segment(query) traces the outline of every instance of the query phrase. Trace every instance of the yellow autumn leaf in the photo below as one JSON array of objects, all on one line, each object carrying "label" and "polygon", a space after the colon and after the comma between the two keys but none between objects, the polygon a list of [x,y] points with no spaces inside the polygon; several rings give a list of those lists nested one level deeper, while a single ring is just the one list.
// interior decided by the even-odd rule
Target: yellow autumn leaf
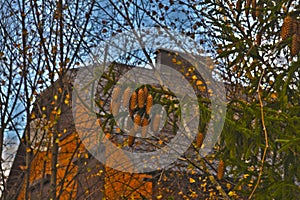
[{"label": "yellow autumn leaf", "polygon": [[236,194],[236,192],[235,191],[231,191],[227,194],[230,196],[235,196]]},{"label": "yellow autumn leaf", "polygon": [[231,188],[231,184],[229,183],[227,183],[226,186],[228,190]]},{"label": "yellow autumn leaf", "polygon": [[199,85],[203,85],[203,82],[201,80],[197,80],[196,83],[197,87]]},{"label": "yellow autumn leaf", "polygon": [[195,183],[196,182],[193,178],[189,178],[189,182],[191,183]]},{"label": "yellow autumn leaf", "polygon": [[181,61],[177,61],[176,63],[177,65],[181,65],[183,63]]},{"label": "yellow autumn leaf", "polygon": [[188,69],[188,72],[192,72],[195,71],[195,68],[191,67]]},{"label": "yellow autumn leaf", "polygon": [[34,112],[32,112],[31,115],[31,119],[35,119],[36,117]]},{"label": "yellow autumn leaf", "polygon": [[27,166],[21,165],[20,164],[19,168],[24,171],[25,170],[27,169]]},{"label": "yellow autumn leaf", "polygon": [[199,88],[198,89],[203,92],[206,91],[206,87],[202,85],[197,87]]},{"label": "yellow autumn leaf", "polygon": [[269,96],[272,97],[270,98],[277,99],[278,95],[277,93],[273,93]]},{"label": "yellow autumn leaf", "polygon": [[243,178],[246,178],[250,176],[249,174],[245,174],[244,173]]}]

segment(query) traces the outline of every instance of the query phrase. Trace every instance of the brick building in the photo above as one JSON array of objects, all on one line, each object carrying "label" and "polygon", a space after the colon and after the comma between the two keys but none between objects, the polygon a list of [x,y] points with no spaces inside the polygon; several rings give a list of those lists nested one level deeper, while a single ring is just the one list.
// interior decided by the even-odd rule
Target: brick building
[{"label": "brick building", "polygon": [[[118,171],[105,166],[96,159],[86,150],[79,137],[76,131],[72,114],[71,102],[72,86],[76,70],[70,73],[70,74],[41,93],[35,104],[33,109],[31,131],[32,131],[30,149],[26,148],[24,136],[19,147],[9,176],[7,182],[7,188],[6,199],[24,199],[26,187],[29,193],[30,199],[49,199],[49,193],[51,190],[51,177],[53,182],[53,169],[55,168],[56,195],[58,199],[206,199],[217,199],[220,194],[220,191],[212,175],[208,173],[207,169],[202,169],[198,167],[194,167],[195,163],[193,159],[197,160],[193,154],[195,151],[195,146],[191,145],[185,159],[180,159],[171,165],[173,166],[166,170],[158,170],[150,173],[138,174],[127,173]],[[192,84],[197,95],[208,96],[205,83],[200,74],[194,73],[188,63],[182,58],[168,52],[161,51],[158,57],[160,63],[172,66],[185,75]],[[127,145],[128,135],[120,135],[118,129],[108,129],[109,132],[107,136],[116,143],[121,141],[125,143],[124,148],[128,150],[136,150],[140,147],[144,145],[138,138],[132,148]],[[115,77],[119,77],[133,67],[119,64],[114,64],[110,71],[106,74],[113,73]],[[53,151],[53,142],[57,144],[57,152]],[[99,83],[100,90],[104,90],[105,84]],[[26,166],[26,158],[30,161],[29,170]],[[30,176],[26,186],[26,175],[29,171]],[[167,132],[172,128],[167,126],[163,131]],[[107,99],[111,99],[111,93],[107,92]],[[176,58],[176,62],[183,61],[178,64],[174,63],[174,55]],[[108,102],[100,96],[101,102]],[[159,144],[161,141],[157,140],[153,140]],[[53,139],[54,134],[57,138]],[[202,129],[205,127],[202,123]]]}]

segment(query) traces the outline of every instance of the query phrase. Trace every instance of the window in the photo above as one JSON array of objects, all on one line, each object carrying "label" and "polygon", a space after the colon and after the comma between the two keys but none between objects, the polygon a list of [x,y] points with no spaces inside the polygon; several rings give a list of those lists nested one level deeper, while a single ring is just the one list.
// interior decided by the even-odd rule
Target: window
[{"label": "window", "polygon": [[47,151],[48,148],[51,147],[51,143],[52,141],[50,133],[50,128],[49,121],[45,119],[41,118],[38,118],[31,121],[30,126],[30,136],[31,148],[35,150],[43,151]]}]

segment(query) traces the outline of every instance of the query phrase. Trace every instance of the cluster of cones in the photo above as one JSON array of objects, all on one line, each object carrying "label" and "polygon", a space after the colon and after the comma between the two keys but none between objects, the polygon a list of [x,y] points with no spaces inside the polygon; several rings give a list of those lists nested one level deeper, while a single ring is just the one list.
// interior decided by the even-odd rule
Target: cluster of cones
[{"label": "cluster of cones", "polygon": [[291,46],[290,44],[291,56],[293,56],[298,55],[300,50],[300,20],[298,20],[288,15],[288,16],[285,17],[281,30],[281,36],[282,40],[292,37]]},{"label": "cluster of cones", "polygon": [[[246,16],[247,16],[251,13],[253,19],[256,20],[257,17],[261,22],[262,20],[262,5],[255,0],[245,0],[247,1],[241,0],[237,0],[236,5],[236,9],[239,13],[244,10],[242,9],[244,8]],[[244,2],[246,4],[243,6]]]},{"label": "cluster of cones", "polygon": [[[131,89],[128,87],[122,91],[121,87],[116,87],[112,96],[111,109],[111,113],[115,116],[117,115],[122,102],[124,108],[128,108],[130,117],[133,121],[133,127],[129,127],[130,130],[128,136],[128,146],[133,146],[135,139],[136,133],[141,132],[141,137],[146,137],[148,130],[148,126],[150,123],[150,117],[151,109],[153,105],[153,96],[149,92],[147,86],[143,86],[131,93]],[[153,132],[158,132],[161,118],[160,114],[156,113],[153,117],[152,121],[151,126]]]},{"label": "cluster of cones", "polygon": [[[121,94],[122,90],[120,87],[116,87],[112,96],[111,111],[113,115],[117,114],[122,102],[124,108],[128,106],[130,117],[133,119],[134,123],[133,127],[131,127],[128,136],[128,146],[132,147],[134,144],[136,136],[135,136],[137,132],[141,131],[141,136],[144,137],[147,135],[149,122],[150,122],[150,117],[151,109],[153,105],[153,97],[148,91],[148,89],[145,85],[132,93],[129,87],[123,90],[123,94]],[[161,118],[160,114],[155,114],[152,120],[152,124],[151,128],[153,132],[158,132]],[[225,164],[223,160],[220,160],[217,171],[217,177],[219,181],[223,178],[225,171]],[[195,145],[197,148],[201,148],[204,138],[203,133],[199,132],[197,136]]]}]

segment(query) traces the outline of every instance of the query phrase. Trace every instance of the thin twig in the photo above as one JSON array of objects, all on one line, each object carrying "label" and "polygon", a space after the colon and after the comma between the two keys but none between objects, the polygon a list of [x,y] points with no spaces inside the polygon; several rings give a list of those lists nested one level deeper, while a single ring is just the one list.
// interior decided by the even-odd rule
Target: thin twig
[{"label": "thin twig", "polygon": [[269,146],[268,141],[268,137],[267,130],[265,124],[264,113],[263,104],[260,92],[260,87],[265,70],[263,70],[262,74],[259,81],[257,90],[259,102],[260,104],[261,120],[264,134],[265,140],[265,146],[262,158],[261,163],[260,169],[258,177],[256,184],[251,193],[248,199],[251,200],[261,180],[261,177],[263,173],[263,169],[266,156],[267,150]]}]

